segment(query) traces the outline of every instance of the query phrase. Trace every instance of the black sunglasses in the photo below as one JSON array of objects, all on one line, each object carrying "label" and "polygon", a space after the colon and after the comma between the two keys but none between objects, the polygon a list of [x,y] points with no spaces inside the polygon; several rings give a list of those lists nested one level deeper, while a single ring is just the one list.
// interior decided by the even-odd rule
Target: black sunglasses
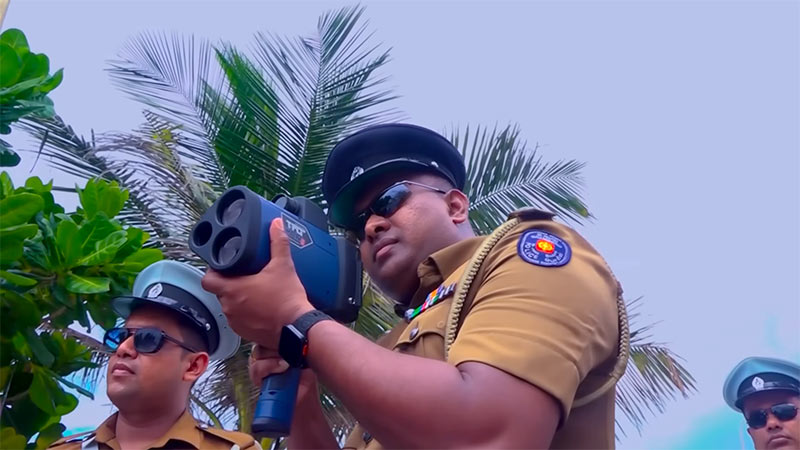
[{"label": "black sunglasses", "polygon": [[346,230],[355,235],[359,241],[364,239],[366,222],[372,214],[384,217],[389,217],[396,212],[409,197],[412,193],[408,185],[418,186],[429,190],[443,194],[448,192],[428,185],[405,180],[393,184],[388,187],[378,195],[372,201],[367,208],[356,214],[354,218]]},{"label": "black sunglasses", "polygon": [[112,351],[116,351],[123,342],[133,335],[134,339],[134,346],[137,352],[142,353],[154,353],[160,350],[163,345],[165,340],[173,343],[191,352],[198,352],[184,343],[166,334],[163,330],[154,327],[134,328],[118,327],[110,329],[105,332],[103,343],[107,347]]},{"label": "black sunglasses", "polygon": [[763,409],[752,411],[746,418],[748,424],[751,428],[756,429],[764,427],[767,422],[769,412],[779,420],[783,422],[794,419],[797,415],[798,407],[790,403],[775,404],[767,410]]}]

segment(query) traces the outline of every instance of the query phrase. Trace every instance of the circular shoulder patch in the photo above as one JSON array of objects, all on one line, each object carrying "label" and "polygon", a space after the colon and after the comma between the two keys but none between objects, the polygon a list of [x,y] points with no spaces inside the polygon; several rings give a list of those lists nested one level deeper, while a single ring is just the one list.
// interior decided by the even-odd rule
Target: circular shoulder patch
[{"label": "circular shoulder patch", "polygon": [[567,242],[560,238],[552,234],[542,230],[536,229],[531,229],[524,232],[521,236],[518,242],[518,255],[525,261],[534,265],[549,267],[559,267],[567,264],[571,257],[571,248]]}]

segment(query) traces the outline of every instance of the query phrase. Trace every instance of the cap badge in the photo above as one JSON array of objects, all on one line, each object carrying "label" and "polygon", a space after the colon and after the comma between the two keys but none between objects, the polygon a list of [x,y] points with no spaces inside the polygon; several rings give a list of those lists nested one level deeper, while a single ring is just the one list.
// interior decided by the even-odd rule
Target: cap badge
[{"label": "cap badge", "polygon": [[752,381],[752,386],[757,390],[762,390],[764,387],[764,380],[759,377],[755,377]]},{"label": "cap badge", "polygon": [[364,169],[363,168],[359,166],[355,166],[351,174],[350,180],[352,181],[354,179],[364,173]]},{"label": "cap badge", "polygon": [[147,298],[153,298],[157,297],[162,293],[163,289],[161,283],[157,283],[151,287],[147,293]]}]

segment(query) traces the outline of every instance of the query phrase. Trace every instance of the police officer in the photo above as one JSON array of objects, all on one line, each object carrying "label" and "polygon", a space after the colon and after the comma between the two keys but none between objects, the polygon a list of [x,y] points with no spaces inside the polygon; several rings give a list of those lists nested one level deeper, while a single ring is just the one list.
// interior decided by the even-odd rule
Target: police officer
[{"label": "police officer", "polygon": [[742,413],[748,425],[748,431],[757,450],[768,449],[800,449],[800,419],[797,412],[800,407],[800,366],[792,362],[778,359],[762,357],[749,357],[740,362],[729,374],[723,386],[723,397],[727,404],[735,410]]},{"label": "police officer", "polygon": [[[404,320],[375,344],[313,309],[293,269],[287,239],[278,219],[270,226],[272,259],[259,274],[230,278],[209,270],[203,281],[205,288],[217,294],[232,327],[243,337],[259,344],[250,371],[255,381],[291,366],[304,367],[288,448],[338,448],[324,417],[317,397],[317,380],[332,391],[360,423],[345,444],[345,448],[433,448],[456,447],[509,448],[608,448],[614,445],[614,384],[620,373],[618,305],[622,290],[601,256],[575,231],[552,220],[553,214],[531,209],[517,212],[493,238],[476,237],[469,222],[469,200],[464,193],[466,170],[461,154],[448,140],[433,131],[406,123],[369,127],[344,139],[331,150],[323,175],[322,190],[329,207],[329,220],[356,238],[365,270],[382,291],[396,301]],[[279,333],[290,324],[294,333]]]},{"label": "police officer", "polygon": [[145,268],[135,279],[132,296],[113,298],[112,307],[125,321],[124,326],[107,330],[103,342],[112,351],[107,369],[107,395],[118,410],[94,431],[64,438],[52,444],[51,448],[62,450],[83,448],[123,450],[148,448],[241,449],[257,449],[261,448],[250,435],[218,429],[197,422],[188,411],[189,394],[194,382],[205,372],[210,360],[222,360],[232,355],[238,348],[240,340],[229,327],[215,296],[203,290],[200,283],[202,271],[186,264],[172,261],[159,261]]}]

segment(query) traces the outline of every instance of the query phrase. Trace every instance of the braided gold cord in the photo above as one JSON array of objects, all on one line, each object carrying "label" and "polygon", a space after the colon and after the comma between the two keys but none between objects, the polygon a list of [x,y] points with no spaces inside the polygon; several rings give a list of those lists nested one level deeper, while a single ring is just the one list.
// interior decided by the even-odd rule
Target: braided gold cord
[{"label": "braided gold cord", "polygon": [[630,351],[630,334],[627,313],[625,304],[621,294],[617,298],[618,319],[619,327],[619,348],[617,358],[609,380],[595,390],[577,399],[573,403],[573,407],[578,407],[583,406],[597,399],[603,395],[615,385],[624,374],[628,363]]},{"label": "braided gold cord", "polygon": [[458,282],[450,310],[446,327],[445,336],[445,360],[447,359],[451,346],[455,340],[458,329],[459,317],[470,287],[484,260],[491,250],[503,236],[520,223],[520,219],[516,217],[509,220],[492,232],[473,255],[467,266],[467,268]]},{"label": "braided gold cord", "polygon": [[[455,340],[458,330],[460,314],[473,281],[485,259],[500,239],[520,223],[520,219],[515,217],[494,230],[473,255],[468,263],[467,267],[457,285],[447,321],[445,333],[445,361],[448,357],[450,349]],[[607,381],[595,390],[573,401],[573,407],[583,406],[599,398],[612,388],[625,373],[630,353],[630,335],[628,319],[626,308],[618,282],[617,306],[619,333],[619,347],[615,365]]]}]

